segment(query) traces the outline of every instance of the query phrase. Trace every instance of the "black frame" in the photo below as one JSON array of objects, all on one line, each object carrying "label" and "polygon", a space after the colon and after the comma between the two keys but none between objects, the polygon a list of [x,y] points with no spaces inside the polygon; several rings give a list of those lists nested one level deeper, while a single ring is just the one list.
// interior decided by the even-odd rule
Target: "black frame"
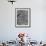
[{"label": "black frame", "polygon": [[[15,8],[15,26],[17,28],[27,28],[31,27],[31,8]],[[19,25],[18,27],[16,23],[17,19],[16,21],[17,12],[16,11],[20,9],[21,11],[23,9],[24,10],[28,9],[26,10],[29,10],[29,16],[28,14],[29,18],[29,25],[27,26],[21,26]]]}]

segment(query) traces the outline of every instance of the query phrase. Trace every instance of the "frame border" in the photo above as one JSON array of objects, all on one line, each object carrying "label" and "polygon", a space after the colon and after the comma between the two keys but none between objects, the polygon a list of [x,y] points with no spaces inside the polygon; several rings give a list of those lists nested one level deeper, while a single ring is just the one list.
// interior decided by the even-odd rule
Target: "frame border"
[{"label": "frame border", "polygon": [[[15,27],[18,28],[30,28],[31,26],[31,8],[15,8]],[[16,26],[16,9],[29,9],[29,26]]]}]

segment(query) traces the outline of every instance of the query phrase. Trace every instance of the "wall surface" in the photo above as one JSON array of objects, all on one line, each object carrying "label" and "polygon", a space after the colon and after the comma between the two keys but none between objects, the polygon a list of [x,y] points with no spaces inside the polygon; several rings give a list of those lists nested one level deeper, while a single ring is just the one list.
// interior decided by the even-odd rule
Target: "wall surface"
[{"label": "wall surface", "polygon": [[[14,5],[13,5],[6,0],[0,0],[0,41],[5,40],[5,41],[8,40],[15,40],[16,39],[19,32],[24,32],[29,34],[30,36],[31,34],[30,38],[31,36],[31,39],[39,41],[44,40],[46,40],[46,0],[17,0],[15,4],[14,2]],[[15,25],[15,8],[31,8],[31,27],[29,28],[16,28]]]}]

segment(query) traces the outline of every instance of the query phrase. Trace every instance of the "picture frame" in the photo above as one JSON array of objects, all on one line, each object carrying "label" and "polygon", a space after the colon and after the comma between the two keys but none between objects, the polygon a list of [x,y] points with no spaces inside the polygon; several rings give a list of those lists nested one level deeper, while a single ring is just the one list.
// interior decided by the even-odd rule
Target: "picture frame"
[{"label": "picture frame", "polygon": [[20,28],[27,28],[31,27],[31,8],[15,8],[15,27]]}]

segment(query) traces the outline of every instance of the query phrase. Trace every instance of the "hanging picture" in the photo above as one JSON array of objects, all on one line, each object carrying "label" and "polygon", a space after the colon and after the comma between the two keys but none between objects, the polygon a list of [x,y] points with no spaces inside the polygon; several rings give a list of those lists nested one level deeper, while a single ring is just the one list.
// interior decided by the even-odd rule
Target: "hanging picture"
[{"label": "hanging picture", "polygon": [[22,28],[25,27],[23,28],[27,27],[31,27],[31,9],[29,8],[15,8],[15,26],[21,28]]}]

